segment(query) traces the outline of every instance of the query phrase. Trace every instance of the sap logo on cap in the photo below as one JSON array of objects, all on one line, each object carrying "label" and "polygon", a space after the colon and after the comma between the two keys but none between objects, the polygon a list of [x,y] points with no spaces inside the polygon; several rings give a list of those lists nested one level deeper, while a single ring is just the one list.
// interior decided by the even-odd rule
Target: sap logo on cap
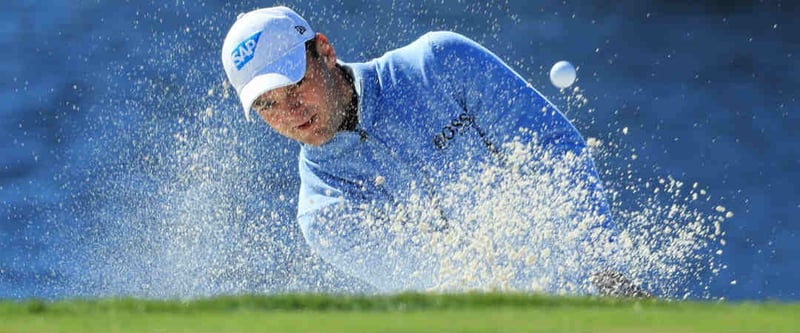
[{"label": "sap logo on cap", "polygon": [[262,31],[259,31],[245,40],[236,47],[233,51],[231,55],[234,63],[237,70],[239,70],[251,60],[252,60]]}]

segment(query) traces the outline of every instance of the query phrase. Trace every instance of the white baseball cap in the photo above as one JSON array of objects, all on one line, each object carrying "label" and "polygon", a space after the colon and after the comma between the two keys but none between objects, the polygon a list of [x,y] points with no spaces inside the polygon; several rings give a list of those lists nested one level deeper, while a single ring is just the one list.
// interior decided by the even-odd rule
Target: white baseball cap
[{"label": "white baseball cap", "polygon": [[245,113],[245,117],[249,120],[252,103],[261,95],[270,90],[296,83],[304,77],[306,68],[305,42],[313,38],[315,33],[307,22],[295,12],[287,7],[280,6],[255,10],[238,16],[237,20],[230,29],[224,41],[222,49],[222,62],[228,79],[235,89],[239,97]]}]

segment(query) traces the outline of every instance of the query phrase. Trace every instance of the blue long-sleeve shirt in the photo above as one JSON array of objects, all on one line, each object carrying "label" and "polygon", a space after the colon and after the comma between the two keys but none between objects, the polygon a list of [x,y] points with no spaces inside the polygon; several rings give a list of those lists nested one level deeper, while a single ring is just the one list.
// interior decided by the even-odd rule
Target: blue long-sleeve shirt
[{"label": "blue long-sleeve shirt", "polygon": [[[450,196],[470,195],[462,191],[455,192],[452,185],[482,165],[501,165],[508,163],[504,144],[516,139],[528,144],[533,140],[551,154],[584,154],[585,144],[579,133],[558,110],[500,59],[482,46],[460,35],[449,32],[432,32],[410,44],[366,63],[342,63],[352,74],[358,99],[358,124],[356,130],[338,132],[332,140],[319,147],[303,145],[299,157],[300,186],[298,206],[299,224],[311,248],[328,262],[384,291],[427,289],[442,284],[442,258],[434,256],[424,244],[459,221],[459,211],[469,199],[449,200]],[[581,180],[589,179],[590,210],[597,215],[607,217],[607,208],[591,159],[585,159],[577,164]],[[606,218],[597,223],[607,226],[611,221]],[[402,234],[410,229],[412,235]]]}]

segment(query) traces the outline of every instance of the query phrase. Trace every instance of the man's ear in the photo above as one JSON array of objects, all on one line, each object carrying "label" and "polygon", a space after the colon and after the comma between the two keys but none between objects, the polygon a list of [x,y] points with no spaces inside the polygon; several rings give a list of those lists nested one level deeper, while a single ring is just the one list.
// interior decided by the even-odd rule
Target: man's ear
[{"label": "man's ear", "polygon": [[317,52],[322,59],[325,63],[327,67],[331,68],[335,67],[337,58],[336,57],[335,49],[333,47],[330,43],[325,35],[321,33],[316,33],[316,43]]}]

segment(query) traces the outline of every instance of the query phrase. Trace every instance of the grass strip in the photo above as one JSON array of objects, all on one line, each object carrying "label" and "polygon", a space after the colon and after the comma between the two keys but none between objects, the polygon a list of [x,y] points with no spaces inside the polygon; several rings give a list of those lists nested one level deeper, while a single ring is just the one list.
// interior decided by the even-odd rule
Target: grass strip
[{"label": "grass strip", "polygon": [[563,297],[521,294],[482,294],[406,294],[386,296],[328,295],[287,295],[231,296],[189,300],[91,299],[87,300],[0,302],[0,332],[318,332],[551,332],[800,332],[800,304],[762,303],[686,302],[578,297]]}]

